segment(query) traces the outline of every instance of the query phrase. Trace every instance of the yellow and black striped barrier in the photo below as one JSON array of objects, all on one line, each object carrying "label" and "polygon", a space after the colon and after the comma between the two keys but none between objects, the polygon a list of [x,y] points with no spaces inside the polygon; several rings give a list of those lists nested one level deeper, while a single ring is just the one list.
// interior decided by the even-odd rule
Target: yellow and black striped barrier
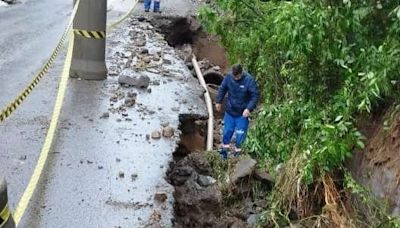
[{"label": "yellow and black striped barrier", "polygon": [[0,178],[0,228],[15,228],[15,223],[11,214],[10,210],[8,206],[7,186],[7,185],[5,180],[1,177]]},{"label": "yellow and black striped barrier", "polygon": [[62,35],[62,36],[56,47],[49,58],[46,63],[39,71],[29,85],[24,89],[22,93],[18,95],[16,99],[9,103],[0,113],[0,123],[1,123],[11,115],[22,103],[28,96],[32,91],[38,84],[51,67],[53,65],[54,61],[62,48],[67,37],[69,31],[72,25],[72,21],[68,27],[67,27]]},{"label": "yellow and black striped barrier", "polygon": [[89,39],[105,39],[106,37],[106,32],[104,31],[88,31],[86,30],[74,29],[74,34],[77,35],[82,36]]}]

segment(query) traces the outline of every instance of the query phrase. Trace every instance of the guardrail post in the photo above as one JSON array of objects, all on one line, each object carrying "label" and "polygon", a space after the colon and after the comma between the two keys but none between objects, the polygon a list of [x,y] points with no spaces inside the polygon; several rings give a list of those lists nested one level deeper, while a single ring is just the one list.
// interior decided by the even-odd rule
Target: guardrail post
[{"label": "guardrail post", "polygon": [[5,180],[1,175],[0,177],[0,228],[16,228],[15,223],[11,213],[9,209],[7,190],[7,184]]},{"label": "guardrail post", "polygon": [[[73,27],[75,35],[74,42],[73,54],[70,71],[70,77],[77,77],[88,80],[102,80],[107,78],[107,71],[105,62],[105,37],[107,14],[107,0],[80,0],[80,4],[78,7],[76,15],[73,23]],[[98,38],[103,32],[104,38]],[[97,34],[89,33],[91,32],[97,32]],[[88,35],[93,37],[88,39]],[[74,0],[75,5],[76,0]]]}]

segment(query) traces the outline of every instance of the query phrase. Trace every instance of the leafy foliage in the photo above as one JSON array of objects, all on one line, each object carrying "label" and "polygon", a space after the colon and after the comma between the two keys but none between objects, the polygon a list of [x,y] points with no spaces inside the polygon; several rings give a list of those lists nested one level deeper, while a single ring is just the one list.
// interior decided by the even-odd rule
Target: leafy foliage
[{"label": "leafy foliage", "polygon": [[257,156],[272,158],[276,163],[288,160],[296,143],[299,143],[300,149],[308,159],[302,171],[305,182],[311,183],[315,175],[340,167],[355,147],[363,147],[363,137],[357,130],[355,124],[356,115],[364,112],[368,113],[382,98],[398,96],[400,65],[400,10],[398,1],[340,1],[328,0],[322,1],[300,0],[288,2],[284,1],[217,0],[215,9],[203,8],[200,15],[207,29],[219,35],[223,44],[227,49],[231,62],[243,62],[257,79],[261,87],[264,100],[255,125],[251,131],[247,143],[247,148]]}]

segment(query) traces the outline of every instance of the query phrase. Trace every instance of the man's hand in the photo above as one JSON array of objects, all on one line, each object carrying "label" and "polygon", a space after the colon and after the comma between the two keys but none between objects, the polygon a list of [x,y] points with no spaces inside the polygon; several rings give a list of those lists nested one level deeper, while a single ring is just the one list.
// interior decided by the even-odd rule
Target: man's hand
[{"label": "man's hand", "polygon": [[216,111],[221,112],[222,106],[220,103],[216,103],[215,107],[216,109]]},{"label": "man's hand", "polygon": [[247,109],[246,108],[243,112],[242,116],[247,118],[248,117],[250,116],[250,111]]}]

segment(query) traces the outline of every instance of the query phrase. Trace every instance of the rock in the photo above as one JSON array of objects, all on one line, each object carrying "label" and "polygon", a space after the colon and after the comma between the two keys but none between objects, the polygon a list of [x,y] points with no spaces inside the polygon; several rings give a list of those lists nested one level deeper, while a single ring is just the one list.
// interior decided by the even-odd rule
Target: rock
[{"label": "rock", "polygon": [[118,97],[119,96],[115,95],[109,99],[111,100],[109,101],[113,102],[117,102],[118,101]]},{"label": "rock", "polygon": [[109,112],[105,112],[99,117],[102,118],[109,118]]},{"label": "rock", "polygon": [[254,227],[256,225],[257,219],[257,215],[255,214],[250,214],[250,215],[247,219],[246,221],[248,225],[251,225],[249,226]]},{"label": "rock", "polygon": [[164,127],[162,131],[162,135],[165,137],[170,138],[173,136],[174,136],[174,128],[173,128],[169,126],[165,127]]},{"label": "rock", "polygon": [[147,90],[148,93],[151,93],[152,91],[151,87],[150,89],[149,87]]},{"label": "rock", "polygon": [[137,97],[137,93],[132,92],[128,92],[127,95],[128,98],[133,98]]},{"label": "rock", "polygon": [[138,178],[138,174],[132,174],[131,177],[132,182],[136,180]]},{"label": "rock", "polygon": [[239,179],[252,175],[253,172],[257,163],[254,159],[242,159],[244,160],[240,160],[236,165],[233,173],[230,178],[231,182],[231,183],[236,184],[239,180]]},{"label": "rock", "polygon": [[202,186],[205,187],[207,187],[214,184],[215,182],[216,184],[216,180],[213,177],[209,176],[199,175],[197,182]]},{"label": "rock", "polygon": [[179,112],[180,108],[179,110],[179,107],[172,107],[171,110],[175,112]]},{"label": "rock", "polygon": [[136,46],[141,47],[145,46],[146,44],[146,40],[136,40],[136,44],[135,42]]},{"label": "rock", "polygon": [[149,56],[144,56],[146,57],[142,57],[144,58],[142,59],[144,63],[149,64],[151,61],[151,57]]},{"label": "rock", "polygon": [[131,107],[135,105],[136,101],[134,98],[126,98],[124,102],[125,106],[127,107]]},{"label": "rock", "polygon": [[137,86],[139,88],[146,88],[148,87],[150,82],[150,78],[147,76],[140,76],[138,80],[137,81],[136,87]]},{"label": "rock", "polygon": [[151,83],[154,85],[160,85],[160,81],[158,80],[156,80]]},{"label": "rock", "polygon": [[149,52],[150,51],[146,48],[144,48],[141,50],[141,54],[148,54]]},{"label": "rock", "polygon": [[170,65],[173,63],[171,61],[167,59],[163,59],[163,63],[166,65]]},{"label": "rock", "polygon": [[266,184],[274,184],[274,182],[275,182],[273,177],[268,173],[264,171],[262,171],[258,169],[257,168],[254,172],[254,175],[255,179],[260,181]]},{"label": "rock", "polygon": [[118,83],[122,85],[126,84],[127,85],[133,86],[137,85],[137,80],[135,78],[123,75],[121,75],[118,79]]},{"label": "rock", "polygon": [[153,61],[157,62],[160,61],[160,57],[158,55],[154,55],[153,57]]},{"label": "rock", "polygon": [[150,140],[150,134],[146,134],[146,139],[147,141]]},{"label": "rock", "polygon": [[161,125],[164,129],[166,127],[169,126],[169,122],[162,122]]},{"label": "rock", "polygon": [[21,161],[26,160],[27,156],[25,155],[21,156],[20,156],[19,160],[23,160]]},{"label": "rock", "polygon": [[154,199],[160,203],[164,203],[167,199],[168,197],[166,192],[158,192],[154,195]]},{"label": "rock", "polygon": [[151,138],[154,139],[160,139],[161,138],[161,134],[157,129],[155,132],[154,130],[151,134]]},{"label": "rock", "polygon": [[98,166],[99,171],[100,170],[103,169],[103,166]]},{"label": "rock", "polygon": [[124,172],[123,171],[119,171],[119,175],[118,173],[119,178],[124,178]]}]

